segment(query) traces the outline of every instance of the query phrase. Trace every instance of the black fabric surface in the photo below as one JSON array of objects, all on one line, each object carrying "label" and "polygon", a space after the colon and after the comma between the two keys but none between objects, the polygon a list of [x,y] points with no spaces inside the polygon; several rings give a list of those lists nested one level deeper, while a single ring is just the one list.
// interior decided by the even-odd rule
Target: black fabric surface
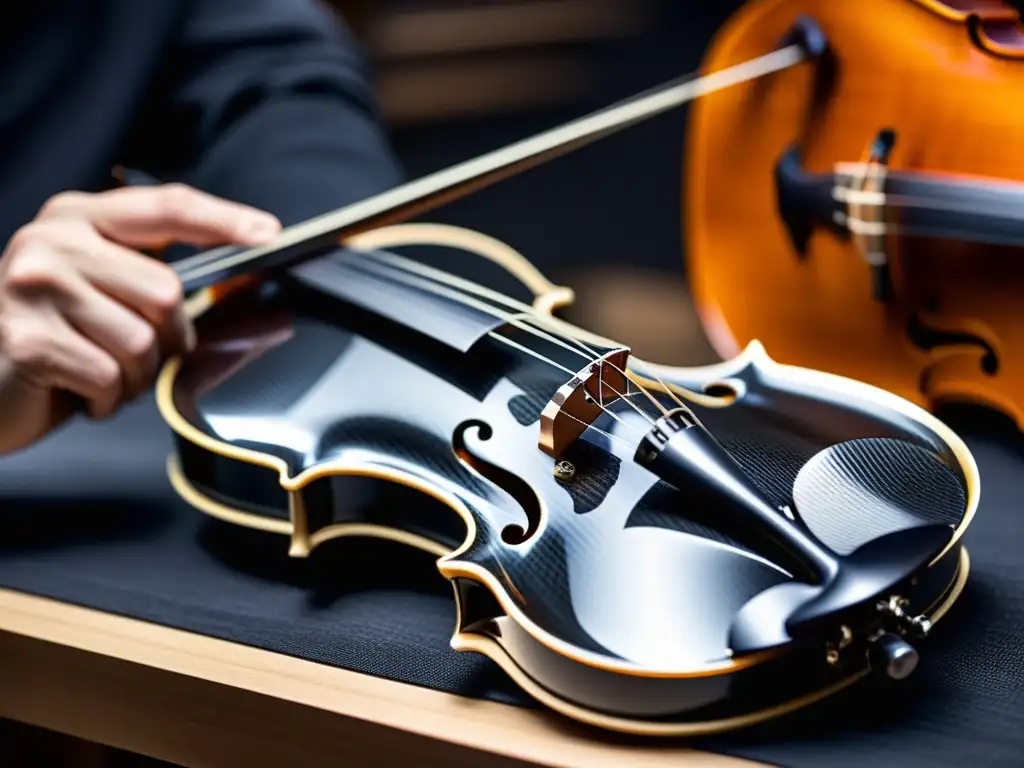
[{"label": "black fabric surface", "polygon": [[[163,465],[170,437],[148,400],[104,425],[79,422],[23,454],[0,461],[0,585],[316,661],[428,687],[525,706],[533,706],[490,661],[448,648],[454,616],[450,590],[427,556],[377,541],[333,541],[305,561],[287,558],[285,538],[218,524],[178,501],[166,482]],[[975,413],[947,417],[968,440],[982,470],[982,504],[966,540],[972,556],[972,575],[963,597],[924,648],[918,674],[900,685],[868,684],[796,715],[747,732],[698,741],[694,746],[784,766],[858,766],[899,761],[902,766],[1007,766],[1024,764],[1024,563],[1024,528],[1018,520],[1018,478],[1024,459],[1020,438],[1000,424],[980,423]]]}]

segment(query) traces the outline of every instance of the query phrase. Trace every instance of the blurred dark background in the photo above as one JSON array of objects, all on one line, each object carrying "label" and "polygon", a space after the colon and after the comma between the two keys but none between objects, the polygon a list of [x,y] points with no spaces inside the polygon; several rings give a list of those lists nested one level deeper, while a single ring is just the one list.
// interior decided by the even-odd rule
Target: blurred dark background
[{"label": "blurred dark background", "polygon": [[[706,46],[724,20],[739,6],[738,0],[342,0],[328,0],[364,44],[394,145],[411,179],[527,137],[698,68]],[[699,364],[716,360],[697,324],[686,289],[681,234],[682,145],[688,112],[684,108],[661,116],[433,212],[424,218],[480,230],[517,248],[555,282],[571,285],[577,292],[577,305],[567,313],[568,319],[632,345],[637,354],[668,363]]]}]

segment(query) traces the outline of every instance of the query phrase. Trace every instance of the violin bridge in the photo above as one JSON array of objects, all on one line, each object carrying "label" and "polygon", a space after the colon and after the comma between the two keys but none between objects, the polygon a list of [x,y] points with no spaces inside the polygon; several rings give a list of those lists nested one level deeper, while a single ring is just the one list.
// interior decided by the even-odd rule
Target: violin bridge
[{"label": "violin bridge", "polygon": [[891,298],[893,290],[888,253],[886,249],[886,237],[891,229],[886,220],[886,201],[885,185],[889,159],[895,142],[895,135],[893,131],[887,129],[879,131],[873,142],[868,146],[860,164],[838,164],[835,169],[838,177],[848,179],[848,186],[834,188],[833,195],[846,204],[846,214],[843,223],[851,234],[853,243],[863,259],[872,270],[872,288],[875,300],[884,302]]},{"label": "violin bridge", "polygon": [[571,380],[558,389],[541,413],[539,448],[554,459],[559,460],[567,448],[579,438],[608,405],[614,402],[627,393],[629,380],[625,373],[630,352],[628,348],[623,347],[605,353],[576,373]]}]

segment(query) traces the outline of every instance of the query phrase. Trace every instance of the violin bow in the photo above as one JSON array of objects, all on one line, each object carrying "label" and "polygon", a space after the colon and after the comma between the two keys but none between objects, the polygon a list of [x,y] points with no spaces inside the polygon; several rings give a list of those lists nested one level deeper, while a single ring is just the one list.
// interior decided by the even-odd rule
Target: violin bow
[{"label": "violin bow", "polygon": [[825,50],[824,37],[811,21],[799,20],[783,40],[783,45],[770,53],[704,76],[686,75],[555,128],[399,186],[379,194],[283,230],[272,243],[244,249],[233,246],[218,247],[172,263],[188,294],[255,269],[287,267],[337,248],[342,241],[363,232],[404,221],[682,105],[698,97],[779,71],[820,55]]}]

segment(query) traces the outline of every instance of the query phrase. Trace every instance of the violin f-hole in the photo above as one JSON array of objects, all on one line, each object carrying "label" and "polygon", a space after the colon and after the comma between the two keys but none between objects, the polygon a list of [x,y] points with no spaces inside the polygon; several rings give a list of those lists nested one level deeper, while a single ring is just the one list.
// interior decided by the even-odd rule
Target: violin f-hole
[{"label": "violin f-hole", "polygon": [[507,544],[514,545],[523,543],[531,538],[538,530],[541,516],[541,505],[536,493],[528,483],[512,473],[480,458],[470,452],[465,439],[466,433],[472,429],[477,429],[477,438],[483,442],[493,438],[493,430],[487,423],[476,420],[467,420],[457,427],[453,436],[453,448],[459,459],[465,464],[509,494],[521,507],[526,518],[526,527],[516,524],[506,525],[501,533],[502,540]]},{"label": "violin f-hole", "polygon": [[986,339],[966,331],[951,331],[930,325],[922,318],[922,313],[914,311],[908,316],[906,324],[906,332],[908,338],[914,346],[923,351],[928,352],[943,346],[964,345],[974,345],[980,348],[984,353],[981,358],[981,370],[987,374],[994,375],[999,371],[999,359],[995,349]]}]

